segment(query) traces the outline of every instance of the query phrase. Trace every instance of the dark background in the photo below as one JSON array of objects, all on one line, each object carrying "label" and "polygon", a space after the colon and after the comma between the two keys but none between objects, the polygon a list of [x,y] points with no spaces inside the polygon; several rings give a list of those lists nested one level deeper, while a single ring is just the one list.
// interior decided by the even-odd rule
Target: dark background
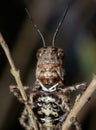
[{"label": "dark background", "polygon": [[[35,76],[36,52],[39,48],[43,46],[41,39],[38,34],[36,30],[32,27],[31,23],[27,16],[25,10],[26,6],[30,11],[30,13],[34,21],[43,34],[47,45],[51,45],[52,38],[57,26],[60,19],[69,1],[69,0],[25,0],[27,1],[19,0],[0,0],[0,30],[10,49],[15,63],[17,68],[19,68],[21,72],[21,78],[24,84],[25,85],[32,86],[35,80]],[[92,78],[92,73],[96,73],[96,0],[73,0],[71,6],[59,32],[56,38],[55,42],[55,46],[63,48],[65,53],[64,63],[65,73],[65,85],[70,85],[78,83],[85,82],[89,83]],[[23,130],[19,123],[18,119],[23,109],[23,105],[19,103],[15,97],[9,92],[9,85],[16,84],[13,78],[10,73],[10,67],[7,60],[5,54],[0,46],[0,130]],[[82,111],[79,116],[79,120],[82,124],[83,130],[96,130],[96,111],[95,113],[96,107],[96,92],[92,97],[91,101],[86,105]]]}]

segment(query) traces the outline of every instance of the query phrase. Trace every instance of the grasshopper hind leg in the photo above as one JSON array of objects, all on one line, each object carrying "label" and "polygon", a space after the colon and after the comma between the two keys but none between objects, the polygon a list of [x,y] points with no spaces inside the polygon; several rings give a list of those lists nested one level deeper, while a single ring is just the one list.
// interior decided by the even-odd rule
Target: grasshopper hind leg
[{"label": "grasshopper hind leg", "polygon": [[27,130],[34,130],[34,129],[31,122],[30,117],[28,115],[26,108],[25,108],[23,112],[22,113],[22,114],[19,120],[21,125]]}]

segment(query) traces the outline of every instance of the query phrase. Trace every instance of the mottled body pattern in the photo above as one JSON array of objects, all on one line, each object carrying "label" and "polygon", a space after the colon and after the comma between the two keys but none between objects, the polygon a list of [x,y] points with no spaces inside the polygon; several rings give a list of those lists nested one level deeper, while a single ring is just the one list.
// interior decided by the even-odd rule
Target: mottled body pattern
[{"label": "mottled body pattern", "polygon": [[[36,80],[33,86],[31,87],[24,87],[21,81],[20,77],[19,70],[17,70],[13,61],[9,50],[6,43],[2,41],[1,42],[1,46],[2,46],[4,50],[8,60],[11,67],[11,74],[13,75],[18,86],[10,86],[10,91],[18,98],[20,102],[24,103],[25,107],[20,119],[20,123],[23,125],[26,130],[61,130],[62,128],[62,124],[65,120],[68,114],[72,108],[70,106],[70,98],[71,92],[80,89],[84,90],[85,88],[85,84],[83,83],[78,85],[67,87],[63,84],[64,77],[64,73],[63,60],[64,54],[62,49],[54,47],[54,45],[55,39],[60,28],[68,11],[69,7],[72,3],[70,1],[68,5],[65,9],[63,16],[60,21],[53,36],[52,42],[52,46],[50,46],[46,47],[45,41],[43,36],[36,24],[33,23],[32,19],[28,10],[26,8],[26,11],[33,26],[36,29],[42,40],[43,44],[44,47],[38,50],[37,55],[37,59],[36,76]],[[81,130],[81,129],[78,122],[75,119],[74,122],[72,122],[77,130]],[[79,98],[78,99],[78,95],[75,102],[77,102]]]},{"label": "mottled body pattern", "polygon": [[[34,117],[38,124],[38,128],[41,130],[45,129],[50,130],[54,130],[58,129],[61,130],[62,123],[63,123],[67,116],[70,111],[70,102],[69,93],[78,89],[83,89],[85,88],[85,84],[81,84],[69,87],[65,87],[63,83],[64,77],[63,60],[64,54],[62,49],[50,46],[46,47],[44,47],[38,50],[37,54],[37,58],[36,77],[36,81],[32,87],[32,88],[27,87],[23,88],[25,89],[28,100],[27,102],[30,106],[34,113],[36,117]],[[32,124],[30,120],[30,118],[25,108],[20,119],[21,124],[27,129],[25,130],[33,130]],[[21,102],[25,103],[22,99],[17,88],[18,87],[12,86],[11,85],[10,90],[15,93],[13,94],[18,97]],[[76,130],[80,130],[81,129],[77,121],[74,121],[74,124],[76,128]]]},{"label": "mottled body pattern", "polygon": [[[13,75],[18,86],[10,86],[10,90],[19,100],[21,102],[25,105],[24,111],[22,113],[20,120],[21,125],[27,130],[60,130],[62,129],[62,125],[66,118],[68,114],[71,110],[70,99],[71,92],[80,89],[84,90],[85,88],[85,84],[83,83],[78,85],[67,87],[65,86],[63,82],[64,78],[64,71],[63,62],[64,54],[62,49],[60,48],[56,48],[54,45],[55,39],[60,28],[63,22],[68,11],[69,7],[72,3],[70,1],[68,5],[65,9],[63,16],[60,21],[53,36],[52,42],[52,46],[46,46],[44,38],[42,34],[38,28],[36,24],[34,24],[29,12],[26,8],[26,11],[33,26],[36,29],[42,40],[43,44],[44,47],[38,50],[37,55],[36,79],[36,81],[32,87],[24,87],[22,82],[20,76],[19,70],[16,69],[15,65],[11,56],[11,54],[7,45],[3,40],[3,37],[1,40],[1,45],[4,50],[8,60],[11,67],[11,74]],[[76,130],[81,130],[81,128],[79,124],[75,118],[72,122],[74,125]],[[76,99],[75,104],[79,99],[80,95],[76,97]]]}]

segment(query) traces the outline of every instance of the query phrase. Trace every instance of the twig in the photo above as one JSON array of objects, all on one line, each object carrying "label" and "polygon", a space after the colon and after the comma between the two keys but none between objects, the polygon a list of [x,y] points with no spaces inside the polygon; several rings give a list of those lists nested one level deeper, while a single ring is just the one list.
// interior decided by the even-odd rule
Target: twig
[{"label": "twig", "polygon": [[72,109],[64,123],[63,122],[62,130],[68,130],[71,126],[75,120],[78,114],[83,107],[88,101],[94,92],[95,92],[96,88],[96,75],[94,75],[92,80],[88,87],[81,97],[78,102],[75,103]]},{"label": "twig", "polygon": [[12,58],[8,47],[1,33],[0,34],[0,44],[2,47],[6,55],[8,60],[11,67],[11,73],[14,77],[16,81],[18,88],[25,103],[26,108],[30,117],[31,117],[31,119],[33,126],[34,130],[38,130],[37,124],[35,120],[32,118],[34,118],[34,114],[32,110],[28,104],[27,103],[27,98],[26,94],[24,90],[24,87],[21,81],[20,76],[19,70],[17,70],[14,63]]}]

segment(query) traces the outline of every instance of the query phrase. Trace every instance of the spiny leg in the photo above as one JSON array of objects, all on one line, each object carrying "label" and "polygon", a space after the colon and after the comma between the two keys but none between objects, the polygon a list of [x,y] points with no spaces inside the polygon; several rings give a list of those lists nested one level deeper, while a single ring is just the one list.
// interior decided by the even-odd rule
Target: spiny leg
[{"label": "spiny leg", "polygon": [[80,89],[84,91],[86,88],[86,84],[84,83],[80,83],[82,84],[73,85],[75,86],[70,86],[66,88],[63,89],[64,94],[65,93],[74,91],[79,90],[80,90]]},{"label": "spiny leg", "polygon": [[23,101],[24,102],[19,90],[16,85],[11,85],[10,87],[9,85],[10,91],[11,92],[15,95],[13,96],[16,96],[21,103]]},{"label": "spiny leg", "polygon": [[79,84],[72,86],[69,87],[64,89],[65,94],[66,92],[69,93],[70,93],[77,90],[81,90],[82,92],[76,96],[75,102],[76,104],[79,100],[82,94],[85,90],[87,86],[86,85],[85,83],[80,83],[82,84]]},{"label": "spiny leg", "polygon": [[[18,87],[16,85],[11,85],[9,87],[10,88],[10,92],[12,92],[14,94],[14,96],[16,96],[19,101],[23,103],[26,104],[26,102],[28,103],[28,96],[27,96],[27,101],[26,102],[23,99],[19,90]],[[28,91],[30,91],[29,87],[24,87],[24,91],[27,93]],[[27,95],[28,95],[28,94]]]},{"label": "spiny leg", "polygon": [[[14,77],[18,87],[18,91],[19,90],[22,97],[25,102],[27,101],[27,97],[23,87],[24,87],[21,80],[19,70],[16,69],[15,65],[11,56],[11,54],[7,45],[4,39],[3,38],[2,34],[0,32],[0,44],[2,47],[5,53],[11,67],[11,73]],[[27,104],[25,104],[25,106],[28,112],[28,115],[30,115],[33,127],[34,127],[34,130],[38,130],[37,124],[35,120],[33,119],[34,115],[34,114],[29,105]]]},{"label": "spiny leg", "polygon": [[23,111],[21,116],[19,120],[21,125],[27,130],[34,130],[33,126],[30,119],[30,115],[29,117],[27,110],[26,112],[26,108],[25,107],[24,111]]},{"label": "spiny leg", "polygon": [[[84,87],[80,85],[84,85],[85,88],[85,84],[80,84],[78,85],[74,86],[76,87],[73,86],[68,88],[67,91],[72,91],[70,92],[75,91],[79,89],[83,89],[83,90],[85,89],[81,87]],[[73,125],[74,125],[76,130],[82,130],[81,127],[81,126],[78,121],[77,118],[74,118],[73,121]],[[67,115],[68,115],[69,112],[70,114],[71,109],[66,102],[65,105],[68,111]],[[80,98],[81,95],[79,93],[76,98],[75,103],[77,103]],[[73,89],[70,89],[71,88]],[[76,90],[76,88],[77,88],[77,89]],[[67,116],[66,116],[66,117],[67,117]]]},{"label": "spiny leg", "polygon": [[[25,127],[26,130],[34,130],[34,127],[33,129],[32,124],[30,120],[30,116],[29,116],[27,111],[26,108],[25,108],[21,115],[20,120],[19,118],[20,124],[24,127]],[[19,91],[16,85],[12,86],[14,85],[10,86],[10,90],[14,95],[15,96],[17,97],[19,101],[25,104],[26,104],[26,102],[23,102],[25,101],[21,98],[23,97],[21,96]],[[24,90],[28,92],[29,91],[30,91],[29,87],[24,87]],[[29,100],[27,101],[28,105],[29,103],[30,105]],[[32,101],[31,99],[31,103],[32,105]],[[31,93],[31,95],[32,95],[32,94]]]}]

